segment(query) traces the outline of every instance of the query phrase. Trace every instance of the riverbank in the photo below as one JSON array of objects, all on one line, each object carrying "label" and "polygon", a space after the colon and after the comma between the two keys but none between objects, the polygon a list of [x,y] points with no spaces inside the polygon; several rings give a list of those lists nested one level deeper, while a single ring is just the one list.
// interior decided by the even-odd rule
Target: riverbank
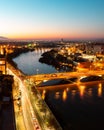
[{"label": "riverbank", "polygon": [[13,63],[13,58],[15,58],[19,56],[20,54],[30,52],[28,51],[33,51],[33,48],[32,50],[27,48],[15,48],[12,53],[7,54],[7,58],[6,56],[8,62],[13,66],[16,68],[17,68],[17,65],[14,61]]}]

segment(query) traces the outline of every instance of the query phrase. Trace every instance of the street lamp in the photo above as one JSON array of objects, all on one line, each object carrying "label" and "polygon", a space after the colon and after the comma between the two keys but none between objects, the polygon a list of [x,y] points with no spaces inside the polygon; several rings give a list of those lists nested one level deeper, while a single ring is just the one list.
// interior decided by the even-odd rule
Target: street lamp
[{"label": "street lamp", "polygon": [[37,75],[39,71],[39,70],[40,69],[36,69]]}]

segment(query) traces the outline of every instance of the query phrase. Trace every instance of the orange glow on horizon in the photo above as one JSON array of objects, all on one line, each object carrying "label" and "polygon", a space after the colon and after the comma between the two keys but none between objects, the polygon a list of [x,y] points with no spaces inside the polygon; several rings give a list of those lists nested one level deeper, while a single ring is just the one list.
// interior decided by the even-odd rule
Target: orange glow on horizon
[{"label": "orange glow on horizon", "polygon": [[36,39],[41,39],[39,40],[44,39],[48,39],[46,40],[53,39],[62,39],[60,38],[67,39],[90,39],[97,38],[96,34],[95,36],[91,35],[89,37],[89,34],[85,35],[85,34],[78,33],[80,34],[75,33],[71,34],[67,34],[63,32],[64,33],[60,33],[48,32],[44,32],[38,33],[40,32],[36,33],[23,33],[25,34],[21,33],[8,34],[4,34],[4,36],[11,39],[23,40],[27,40],[31,39],[29,40]]}]

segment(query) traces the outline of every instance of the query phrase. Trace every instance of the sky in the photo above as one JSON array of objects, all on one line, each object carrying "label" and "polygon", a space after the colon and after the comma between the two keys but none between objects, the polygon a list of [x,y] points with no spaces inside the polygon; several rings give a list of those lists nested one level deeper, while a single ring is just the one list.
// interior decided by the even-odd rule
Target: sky
[{"label": "sky", "polygon": [[60,38],[67,39],[85,39],[104,38],[104,0],[0,0],[0,36],[3,36],[12,39],[62,39]]}]

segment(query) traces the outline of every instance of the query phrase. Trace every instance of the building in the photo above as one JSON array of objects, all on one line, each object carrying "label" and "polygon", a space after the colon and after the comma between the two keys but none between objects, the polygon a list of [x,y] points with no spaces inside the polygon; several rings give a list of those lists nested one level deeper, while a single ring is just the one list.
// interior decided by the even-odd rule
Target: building
[{"label": "building", "polygon": [[0,73],[6,74],[6,52],[5,47],[4,49],[1,45],[0,48]]}]

